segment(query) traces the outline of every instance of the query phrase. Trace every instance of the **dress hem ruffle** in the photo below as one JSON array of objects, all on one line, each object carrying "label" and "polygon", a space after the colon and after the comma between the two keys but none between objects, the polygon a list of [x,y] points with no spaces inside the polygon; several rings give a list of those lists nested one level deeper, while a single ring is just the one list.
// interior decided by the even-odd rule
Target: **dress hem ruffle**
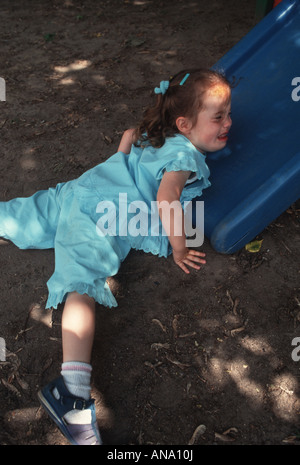
[{"label": "dress hem ruffle", "polygon": [[117,302],[110,289],[106,282],[104,288],[100,289],[94,286],[89,284],[80,283],[76,283],[68,286],[64,289],[59,292],[51,292],[50,290],[46,306],[46,308],[52,308],[57,309],[58,305],[65,302],[68,293],[77,291],[76,292],[82,295],[85,294],[94,299],[99,304],[110,308],[118,306]]}]

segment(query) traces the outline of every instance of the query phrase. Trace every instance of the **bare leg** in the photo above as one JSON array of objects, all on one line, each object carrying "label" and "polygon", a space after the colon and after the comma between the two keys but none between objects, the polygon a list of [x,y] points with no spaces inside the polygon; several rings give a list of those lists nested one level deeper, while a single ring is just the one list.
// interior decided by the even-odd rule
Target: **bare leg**
[{"label": "bare leg", "polygon": [[62,330],[63,352],[63,362],[76,361],[90,363],[95,330],[95,301],[87,295],[81,295],[76,292],[73,292],[68,295],[65,305],[62,318]]},{"label": "bare leg", "polygon": [[[68,439],[75,444],[101,444],[102,442],[97,424],[94,402],[90,397],[91,385],[90,387],[91,368],[90,361],[95,329],[95,300],[86,295],[82,295],[74,292],[68,295],[63,313],[62,322],[63,356],[63,361],[61,373],[62,377],[45,387],[39,394],[42,404]],[[89,402],[84,406],[77,407],[79,400]],[[74,396],[77,400],[74,403]],[[60,401],[64,398],[64,403]]]}]

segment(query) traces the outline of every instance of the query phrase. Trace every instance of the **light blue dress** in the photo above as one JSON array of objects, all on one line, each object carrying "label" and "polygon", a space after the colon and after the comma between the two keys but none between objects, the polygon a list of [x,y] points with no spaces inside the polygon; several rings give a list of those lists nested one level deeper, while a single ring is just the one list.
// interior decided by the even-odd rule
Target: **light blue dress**
[{"label": "light blue dress", "polygon": [[[41,249],[55,248],[55,269],[47,284],[49,292],[46,308],[57,308],[58,304],[64,301],[68,293],[74,291],[91,296],[100,304],[110,307],[118,305],[105,279],[116,274],[122,262],[132,248],[165,257],[171,253],[170,244],[166,235],[153,230],[151,222],[159,184],[165,171],[187,170],[195,173],[195,182],[186,185],[182,192],[180,201],[184,202],[201,195],[203,189],[209,187],[209,170],[205,162],[205,156],[196,149],[187,138],[179,134],[174,137],[168,138],[162,148],[156,149],[150,146],[144,148],[132,146],[129,156],[119,151],[103,163],[91,169],[75,180],[58,184],[56,188],[40,191],[28,198],[18,198],[5,202],[0,202],[0,236],[6,238],[22,249],[36,248]],[[130,229],[129,224],[136,226]],[[143,216],[139,215],[143,209]]]}]

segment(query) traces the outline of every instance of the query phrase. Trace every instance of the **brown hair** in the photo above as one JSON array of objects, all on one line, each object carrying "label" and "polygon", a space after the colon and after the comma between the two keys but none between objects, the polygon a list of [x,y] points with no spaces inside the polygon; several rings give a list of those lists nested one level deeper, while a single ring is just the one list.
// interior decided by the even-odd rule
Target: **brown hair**
[{"label": "brown hair", "polygon": [[[229,82],[223,73],[212,70],[199,68],[199,69],[183,70],[170,79],[168,88],[165,94],[158,94],[155,104],[153,106],[146,109],[142,122],[137,128],[135,133],[136,145],[142,145],[146,142],[157,148],[161,147],[164,144],[166,137],[170,137],[179,132],[176,123],[176,119],[180,116],[189,117],[194,125],[198,114],[203,106],[203,98],[206,91],[218,83],[222,83],[231,87]],[[188,77],[182,85],[180,84],[188,72]]]}]

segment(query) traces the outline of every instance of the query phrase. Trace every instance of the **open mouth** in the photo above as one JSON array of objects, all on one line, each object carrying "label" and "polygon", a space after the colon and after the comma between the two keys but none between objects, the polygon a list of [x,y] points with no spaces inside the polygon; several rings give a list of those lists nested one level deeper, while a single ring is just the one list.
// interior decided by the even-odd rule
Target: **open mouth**
[{"label": "open mouth", "polygon": [[220,140],[222,142],[226,142],[228,139],[228,133],[224,133],[218,136],[218,140]]}]

